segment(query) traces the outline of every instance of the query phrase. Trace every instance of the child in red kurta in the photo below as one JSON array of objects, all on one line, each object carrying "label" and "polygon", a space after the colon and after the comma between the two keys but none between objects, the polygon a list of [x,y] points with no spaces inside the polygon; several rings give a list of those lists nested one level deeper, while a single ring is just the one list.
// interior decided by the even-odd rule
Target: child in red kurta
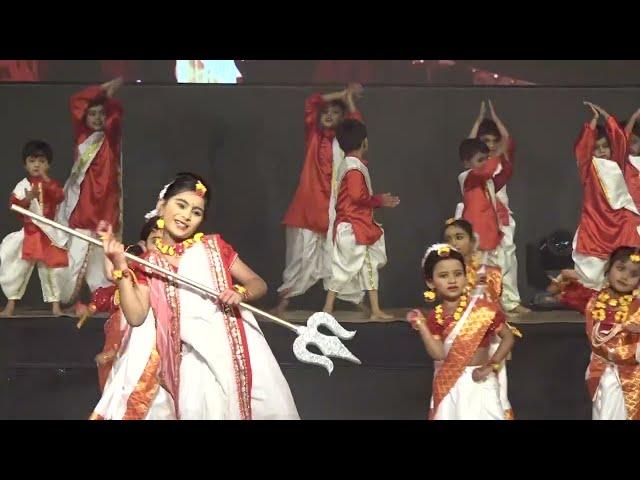
[{"label": "child in red kurta", "polygon": [[331,198],[329,210],[329,229],[327,241],[331,254],[330,275],[323,283],[328,291],[324,308],[325,312],[332,313],[336,297],[360,305],[364,296],[364,291],[368,291],[371,305],[371,319],[386,319],[393,318],[380,309],[378,297],[378,270],[384,266],[387,262],[384,231],[373,219],[374,208],[385,207],[395,208],[399,203],[399,198],[389,194],[373,195],[367,163],[364,157],[368,147],[367,131],[364,124],[356,120],[346,120],[338,130],[337,138],[341,148],[346,152],[346,156],[337,169],[335,177],[337,187]]},{"label": "child in red kurta", "polygon": [[[97,223],[102,220],[114,226],[115,231],[120,231],[120,197],[121,125],[123,112],[122,105],[119,101],[112,98],[115,92],[122,85],[122,79],[118,78],[99,86],[92,86],[72,96],[70,104],[76,147],[76,159],[69,178],[65,184],[65,199],[58,212],[57,221],[96,238]],[[62,301],[66,303],[71,301],[77,294],[84,279],[92,292],[101,287],[110,285],[104,274],[104,254],[79,238],[71,237],[69,241],[70,263],[69,268],[62,274],[61,293]]]},{"label": "child in red kurta", "polygon": [[[603,286],[605,268],[610,252],[621,246],[640,246],[640,235],[637,229],[640,225],[640,216],[626,185],[624,173],[627,152],[626,139],[616,120],[600,107],[589,102],[585,102],[592,110],[594,115],[590,123],[585,123],[580,136],[575,146],[575,154],[583,190],[583,203],[579,226],[574,239],[573,259],[579,280],[585,287],[598,290]],[[597,125],[600,114],[605,118],[605,128]]]},{"label": "child in red kurta", "polygon": [[[69,265],[67,251],[63,248],[66,238],[57,230],[22,215],[23,229],[7,235],[0,246],[0,285],[9,302],[1,314],[5,316],[13,315],[16,301],[22,298],[32,272],[37,263],[42,288],[44,301],[52,304],[53,315],[60,315],[60,293],[56,276],[52,270]],[[40,215],[53,219],[59,204],[63,199],[63,191],[59,183],[48,177],[49,166],[53,159],[53,151],[48,143],[41,141],[30,141],[23,147],[23,159],[28,176],[15,186],[9,202]]]},{"label": "child in red kurta", "polygon": [[283,275],[283,283],[278,289],[280,300],[277,310],[281,315],[285,311],[290,298],[303,294],[328,273],[328,267],[325,262],[324,247],[327,233],[329,200],[332,188],[332,174],[342,159],[343,155],[335,139],[335,129],[347,118],[362,119],[360,112],[356,109],[354,99],[361,94],[362,86],[351,83],[344,91],[321,95],[317,93],[312,95],[305,101],[305,138],[306,152],[304,165],[294,197],[285,215],[283,222],[286,227],[286,265]]}]

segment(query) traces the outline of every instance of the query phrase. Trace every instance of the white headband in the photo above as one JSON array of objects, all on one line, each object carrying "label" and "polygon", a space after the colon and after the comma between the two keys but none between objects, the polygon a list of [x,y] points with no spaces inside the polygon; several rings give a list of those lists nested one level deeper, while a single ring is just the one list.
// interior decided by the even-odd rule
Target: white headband
[{"label": "white headband", "polygon": [[442,248],[447,248],[453,251],[460,253],[457,249],[448,244],[444,243],[436,243],[429,247],[426,251],[422,259],[421,265],[423,270],[426,262],[426,260],[429,255],[429,254]]}]

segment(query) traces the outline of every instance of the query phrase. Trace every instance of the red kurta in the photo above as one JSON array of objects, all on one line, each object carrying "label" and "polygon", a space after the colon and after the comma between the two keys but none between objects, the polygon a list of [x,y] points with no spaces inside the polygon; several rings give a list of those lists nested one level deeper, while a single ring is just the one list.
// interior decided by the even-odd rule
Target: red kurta
[{"label": "red kurta", "polygon": [[[513,168],[515,161],[515,145],[512,137],[509,137],[507,141],[507,147],[506,154],[501,155],[501,162],[503,169],[508,166],[509,167],[505,173],[505,178],[500,180],[502,186],[500,189],[496,188],[496,193],[508,183],[513,173]],[[501,202],[499,198],[496,198],[496,209],[498,218],[501,225],[509,225],[510,221],[510,217],[508,207]],[[502,171],[498,176],[503,175]]]},{"label": "red kurta", "polygon": [[[340,185],[336,206],[336,216],[334,232],[340,222],[346,222],[351,224],[355,235],[356,243],[362,245],[372,245],[382,236],[382,230],[373,220],[373,210],[382,206],[381,195],[370,195],[363,173],[357,170],[350,170],[344,176]],[[367,165],[366,160],[361,160],[362,164]]]},{"label": "red kurta", "polygon": [[119,185],[121,140],[121,122],[123,111],[121,103],[114,99],[105,97],[104,91],[98,86],[92,86],[72,96],[70,104],[75,137],[76,147],[85,141],[87,137],[93,133],[85,124],[84,117],[90,102],[103,98],[106,117],[104,129],[105,137],[102,145],[87,170],[81,186],[78,203],[70,217],[69,224],[70,228],[85,229],[95,231],[100,220],[105,220],[114,226],[114,231],[118,231],[120,218],[120,189]]},{"label": "red kurta", "polygon": [[567,307],[586,315],[586,309],[587,305],[593,296],[599,292],[588,288],[576,281],[571,281],[564,285],[563,286],[559,298],[560,302]]},{"label": "red kurta", "polygon": [[[636,229],[640,224],[640,217],[625,208],[613,209],[608,202],[596,170],[592,162],[594,145],[596,140],[596,130],[590,128],[589,124],[585,124],[575,146],[575,153],[580,177],[583,188],[583,203],[580,220],[576,251],[582,254],[606,259],[613,250],[620,246],[636,246],[640,244],[640,237]],[[623,132],[618,125],[614,117],[610,116],[606,123],[606,129],[611,145],[611,161],[618,163],[623,173],[625,169],[626,157],[626,140]]]},{"label": "red kurta", "polygon": [[[316,93],[305,100],[305,141],[306,149],[305,160],[298,186],[293,199],[285,215],[283,222],[287,226],[302,228],[325,234],[328,228],[328,212],[331,187],[333,156],[332,144],[335,134],[334,130],[327,130],[320,128],[318,120],[319,114],[325,104],[320,93]],[[344,118],[353,118],[362,121],[362,115],[357,111],[347,114]]]},{"label": "red kurta", "polygon": [[464,207],[463,218],[471,223],[480,240],[478,246],[479,250],[493,250],[499,245],[503,233],[499,230],[499,220],[487,187],[487,181],[493,180],[495,193],[504,187],[512,172],[512,162],[503,162],[501,171],[497,176],[493,176],[501,160],[501,157],[491,157],[480,167],[469,171],[464,181],[463,190],[463,197]]},{"label": "red kurta", "polygon": [[[22,253],[21,258],[30,261],[40,261],[50,268],[66,267],[68,264],[68,258],[67,251],[54,245],[46,234],[37,226],[32,222],[31,218],[20,215],[23,225],[25,235],[22,247]],[[57,206],[63,201],[64,195],[63,190],[59,183],[51,179],[46,182],[39,177],[28,177],[32,189],[42,184],[43,213],[46,218],[53,219],[55,215]],[[19,200],[12,194],[10,198],[10,204],[16,204],[28,210],[31,201]]]}]

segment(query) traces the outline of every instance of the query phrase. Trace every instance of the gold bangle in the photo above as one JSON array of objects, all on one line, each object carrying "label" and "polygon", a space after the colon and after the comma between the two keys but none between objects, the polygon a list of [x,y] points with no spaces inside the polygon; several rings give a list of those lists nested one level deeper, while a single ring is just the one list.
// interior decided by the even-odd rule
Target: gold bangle
[{"label": "gold bangle", "polygon": [[242,296],[245,301],[248,299],[249,293],[247,289],[244,286],[240,285],[233,285],[233,289]]},{"label": "gold bangle", "polygon": [[116,269],[112,271],[112,276],[114,280],[114,281],[118,281],[124,278],[129,278],[131,274],[131,270],[129,269],[124,270]]},{"label": "gold bangle", "polygon": [[501,364],[499,363],[492,363],[488,365],[492,368],[493,372],[498,373],[501,367]]}]

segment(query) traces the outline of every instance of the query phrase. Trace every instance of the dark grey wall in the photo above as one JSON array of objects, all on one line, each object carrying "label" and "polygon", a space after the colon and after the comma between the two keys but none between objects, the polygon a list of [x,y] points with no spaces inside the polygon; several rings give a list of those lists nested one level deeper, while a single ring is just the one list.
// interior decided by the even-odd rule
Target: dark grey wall
[{"label": "dark grey wall", "polygon": [[[457,153],[458,143],[467,135],[483,98],[491,98],[517,143],[517,166],[508,191],[518,225],[516,235],[520,265],[521,290],[525,298],[533,292],[525,283],[525,244],[560,227],[574,231],[582,200],[572,152],[573,143],[588,113],[581,100],[589,99],[625,118],[640,105],[640,89],[549,89],[380,87],[367,89],[360,105],[368,124],[370,143],[370,168],[375,191],[399,193],[402,203],[396,210],[380,210],[376,216],[386,229],[389,263],[381,275],[382,304],[397,307],[421,304],[419,262],[426,245],[438,240],[443,220],[451,216],[460,197],[456,178],[460,168]],[[120,95],[125,104],[124,143],[125,237],[132,240],[137,236],[145,212],[153,207],[158,191],[176,171],[191,170],[204,175],[214,188],[212,207],[206,229],[221,232],[251,266],[267,280],[271,291],[266,303],[273,301],[284,263],[284,232],[279,224],[296,187],[304,152],[302,116],[303,101],[312,88],[191,85],[187,86],[126,86]],[[0,182],[0,194],[8,196],[15,183],[25,175],[19,154],[25,139],[40,137],[52,142],[56,156],[52,170],[53,177],[64,183],[72,162],[72,138],[67,99],[79,86],[41,85],[0,85],[0,155],[4,167]],[[1,236],[19,227],[12,213],[0,214]],[[41,298],[36,274],[24,301],[37,302]],[[318,290],[299,304],[318,309],[322,294]]]}]

